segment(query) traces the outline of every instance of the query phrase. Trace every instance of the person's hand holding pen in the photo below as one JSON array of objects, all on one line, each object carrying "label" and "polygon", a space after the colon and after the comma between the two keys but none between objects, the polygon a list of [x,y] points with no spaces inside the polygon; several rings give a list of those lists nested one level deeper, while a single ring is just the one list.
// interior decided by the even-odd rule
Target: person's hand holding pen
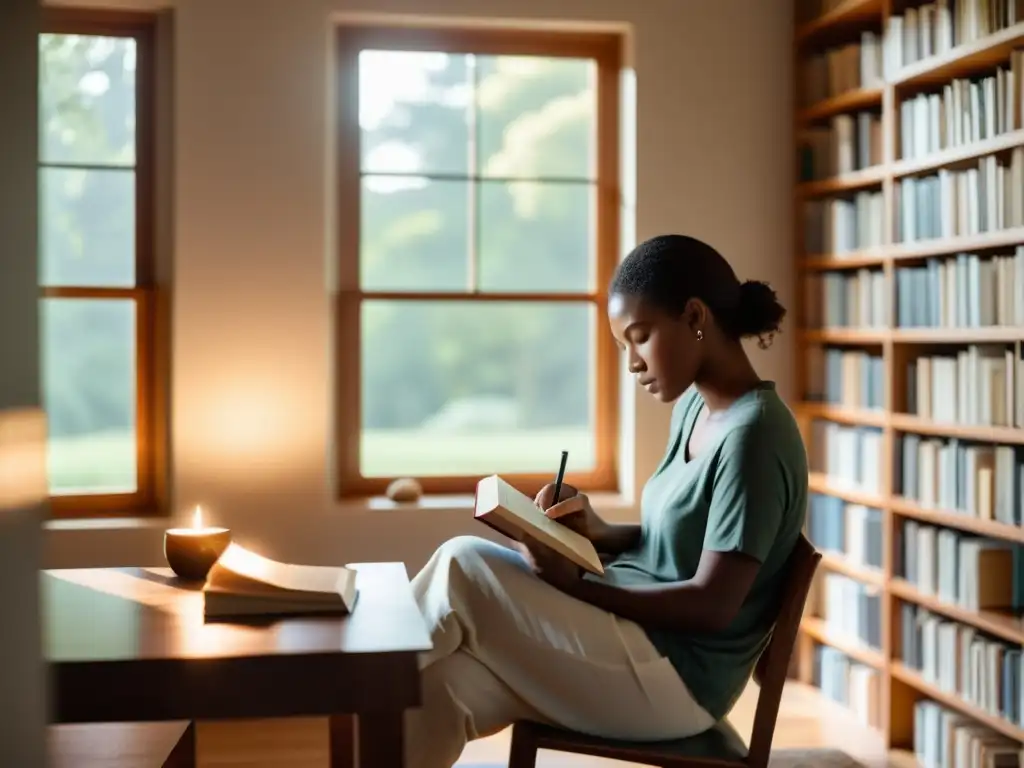
[{"label": "person's hand holding pen", "polygon": [[549,518],[554,519],[588,539],[596,545],[604,536],[608,528],[607,524],[594,512],[587,496],[581,493],[575,488],[563,482],[568,451],[563,451],[560,468],[555,482],[544,486],[535,497],[534,502]]}]

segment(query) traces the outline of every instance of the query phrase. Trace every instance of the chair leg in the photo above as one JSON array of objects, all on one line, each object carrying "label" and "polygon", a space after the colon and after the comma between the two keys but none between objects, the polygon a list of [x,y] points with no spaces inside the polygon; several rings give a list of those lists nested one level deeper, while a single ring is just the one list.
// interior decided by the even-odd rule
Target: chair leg
[{"label": "chair leg", "polygon": [[518,725],[513,727],[508,765],[508,768],[535,768],[536,758],[538,747],[536,741],[527,728]]}]

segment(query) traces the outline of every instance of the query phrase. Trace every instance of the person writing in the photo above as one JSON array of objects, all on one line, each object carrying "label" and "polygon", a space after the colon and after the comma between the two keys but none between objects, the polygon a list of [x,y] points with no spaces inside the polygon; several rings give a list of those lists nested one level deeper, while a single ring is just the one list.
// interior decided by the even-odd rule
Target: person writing
[{"label": "person writing", "polygon": [[409,768],[447,768],[456,763],[467,741],[493,734],[520,720],[530,720],[603,737],[641,741],[686,738],[708,729],[726,715],[741,694],[768,639],[779,604],[786,562],[802,530],[807,502],[807,457],[796,421],[771,382],[760,379],[741,344],[743,338],[757,338],[766,347],[786,313],[765,283],[740,280],[718,251],[693,237],[665,234],[642,243],[621,262],[610,286],[608,311],[611,330],[639,384],[660,401],[674,403],[667,452],[642,492],[639,525],[609,524],[600,518],[583,492],[564,484],[557,500],[550,484],[534,500],[550,516],[588,537],[607,562],[604,576],[589,574],[534,541],[509,548],[479,537],[461,536],[443,543],[413,580],[413,592],[431,631],[433,648],[421,657],[422,705],[406,714],[406,763]]}]

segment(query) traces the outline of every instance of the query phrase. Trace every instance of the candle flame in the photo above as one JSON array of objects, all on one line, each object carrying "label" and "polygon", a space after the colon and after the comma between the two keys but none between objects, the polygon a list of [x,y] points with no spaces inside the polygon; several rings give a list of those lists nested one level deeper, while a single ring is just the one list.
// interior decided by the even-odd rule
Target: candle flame
[{"label": "candle flame", "polygon": [[193,517],[193,529],[200,529],[203,527],[203,523],[202,510],[200,505],[197,505],[194,512]]}]

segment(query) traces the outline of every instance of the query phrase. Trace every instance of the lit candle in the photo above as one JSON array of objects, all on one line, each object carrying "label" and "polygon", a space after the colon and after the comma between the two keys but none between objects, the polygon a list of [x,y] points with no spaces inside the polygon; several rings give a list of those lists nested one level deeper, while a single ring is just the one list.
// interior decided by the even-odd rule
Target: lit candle
[{"label": "lit candle", "polygon": [[205,581],[209,571],[230,544],[231,536],[229,528],[204,526],[201,506],[197,505],[194,511],[191,527],[172,528],[167,530],[164,537],[164,554],[169,566],[180,578],[191,581]]}]

